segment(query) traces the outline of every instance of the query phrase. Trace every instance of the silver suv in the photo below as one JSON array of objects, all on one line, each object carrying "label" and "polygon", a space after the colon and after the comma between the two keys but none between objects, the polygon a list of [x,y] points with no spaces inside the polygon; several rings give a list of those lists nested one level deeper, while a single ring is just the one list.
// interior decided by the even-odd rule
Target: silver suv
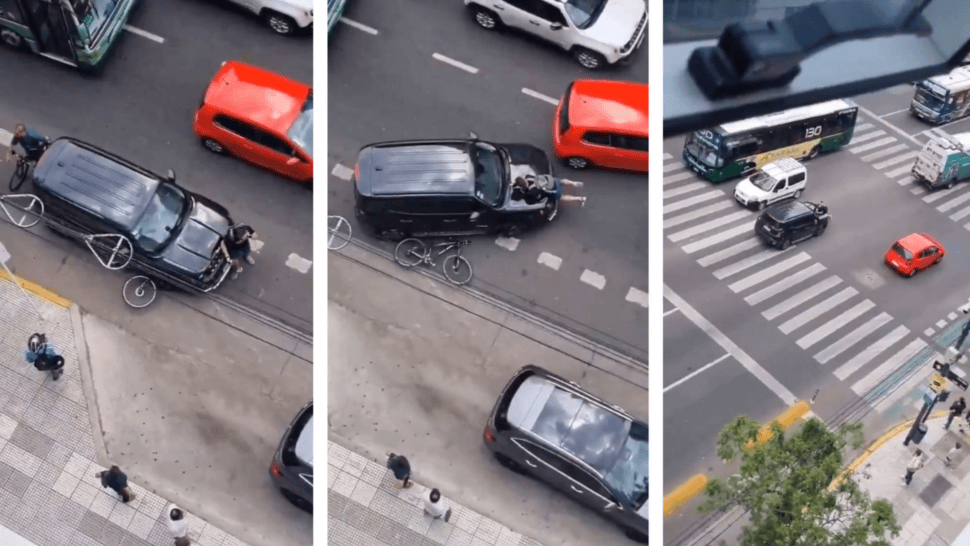
[{"label": "silver suv", "polygon": [[571,53],[581,65],[588,69],[599,69],[605,64],[614,64],[625,60],[642,45],[646,33],[648,16],[645,0],[464,0],[471,10],[474,19],[481,27],[491,30],[503,25],[529,33],[551,42]]}]

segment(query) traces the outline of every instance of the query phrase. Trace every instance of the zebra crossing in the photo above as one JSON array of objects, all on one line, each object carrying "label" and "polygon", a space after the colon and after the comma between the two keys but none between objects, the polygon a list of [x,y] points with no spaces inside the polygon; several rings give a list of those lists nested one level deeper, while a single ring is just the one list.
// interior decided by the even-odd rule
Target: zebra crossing
[{"label": "zebra crossing", "polygon": [[[730,193],[734,185],[725,190],[702,181],[676,157],[664,153],[663,235],[719,280],[770,323],[839,379],[846,382],[857,395],[863,395],[929,345],[919,333],[911,332],[844,279],[829,270],[796,244],[783,251],[766,247],[755,234],[754,225],[757,213],[738,207]],[[900,146],[895,139],[867,124],[856,127],[860,133],[855,150],[875,166],[890,172],[900,169],[894,155],[902,147],[881,156],[875,148]]]}]

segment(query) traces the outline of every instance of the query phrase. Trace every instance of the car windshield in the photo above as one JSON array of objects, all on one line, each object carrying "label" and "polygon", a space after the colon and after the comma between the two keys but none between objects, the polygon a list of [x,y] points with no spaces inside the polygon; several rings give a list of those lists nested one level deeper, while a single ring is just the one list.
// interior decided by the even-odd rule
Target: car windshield
[{"label": "car windshield", "polygon": [[311,93],[303,107],[300,114],[287,132],[287,137],[294,143],[308,156],[313,159],[313,99]]},{"label": "car windshield", "polygon": [[905,260],[909,261],[913,258],[913,254],[908,250],[903,247],[899,242],[898,242],[893,245],[892,250],[894,250],[898,255],[902,256]]},{"label": "car windshield", "polygon": [[648,460],[649,452],[646,434],[646,427],[633,423],[630,435],[627,439],[614,466],[603,476],[607,483],[616,491],[624,495],[633,506],[634,510],[638,510],[648,498]]},{"label": "car windshield", "polygon": [[915,101],[932,110],[937,111],[940,109],[943,103],[943,98],[922,87],[917,87],[917,88],[914,98]]},{"label": "car windshield", "polygon": [[472,159],[475,169],[475,192],[477,197],[491,206],[499,206],[503,192],[503,159],[499,151],[493,146],[480,142],[475,142],[473,149],[473,155]]},{"label": "car windshield", "polygon": [[580,29],[584,29],[588,28],[594,24],[603,10],[608,0],[568,0],[564,6],[566,13],[575,26]]},{"label": "car windshield", "polygon": [[702,141],[692,134],[686,145],[688,153],[694,157],[697,161],[709,167],[716,168],[720,166],[720,161],[717,154],[717,150],[713,147]]},{"label": "car windshield", "polygon": [[773,189],[777,182],[772,176],[763,171],[759,171],[753,175],[750,180],[755,186],[764,191],[770,191]]},{"label": "car windshield", "polygon": [[80,24],[78,28],[81,36],[85,41],[90,41],[91,37],[95,36],[102,27],[108,20],[109,15],[112,14],[119,0],[70,0],[70,3],[75,13]]},{"label": "car windshield", "polygon": [[135,227],[132,234],[138,246],[148,252],[153,252],[164,246],[173,235],[173,231],[178,224],[186,205],[186,197],[180,189],[168,183],[162,183],[152,197],[150,203]]}]

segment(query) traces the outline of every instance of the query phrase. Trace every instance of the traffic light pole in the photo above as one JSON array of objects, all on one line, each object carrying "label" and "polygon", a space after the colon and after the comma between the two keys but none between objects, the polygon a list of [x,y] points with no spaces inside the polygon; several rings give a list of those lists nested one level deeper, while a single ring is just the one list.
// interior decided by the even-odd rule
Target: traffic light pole
[{"label": "traffic light pole", "polygon": [[[960,335],[942,362],[934,362],[933,367],[944,378],[953,382],[963,390],[967,390],[968,384],[964,379],[953,372],[950,367],[961,357],[960,350],[970,333],[970,320],[966,320]],[[944,391],[935,394],[931,402],[926,400],[905,439],[903,445],[907,446],[915,438],[920,425],[926,421],[938,401],[947,400],[948,392]],[[970,304],[961,308],[965,314],[970,313]]]}]

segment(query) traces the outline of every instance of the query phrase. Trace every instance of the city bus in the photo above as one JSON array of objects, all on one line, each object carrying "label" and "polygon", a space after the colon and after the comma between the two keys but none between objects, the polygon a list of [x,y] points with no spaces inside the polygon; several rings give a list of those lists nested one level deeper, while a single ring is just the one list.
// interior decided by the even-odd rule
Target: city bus
[{"label": "city bus", "polygon": [[915,94],[910,107],[911,112],[917,117],[931,123],[941,124],[970,115],[970,67],[959,67],[948,74],[937,76],[917,83]]},{"label": "city bus", "polygon": [[96,69],[100,67],[108,52],[127,22],[131,11],[137,0],[0,0],[0,41],[13,48],[29,51],[72,66],[84,69]]},{"label": "city bus", "polygon": [[813,158],[821,152],[828,152],[846,145],[852,139],[858,112],[858,105],[850,99],[839,99],[792,109],[726,124],[692,133],[685,141],[683,159],[686,165],[702,176],[714,182],[727,180],[784,157],[803,158]]}]

